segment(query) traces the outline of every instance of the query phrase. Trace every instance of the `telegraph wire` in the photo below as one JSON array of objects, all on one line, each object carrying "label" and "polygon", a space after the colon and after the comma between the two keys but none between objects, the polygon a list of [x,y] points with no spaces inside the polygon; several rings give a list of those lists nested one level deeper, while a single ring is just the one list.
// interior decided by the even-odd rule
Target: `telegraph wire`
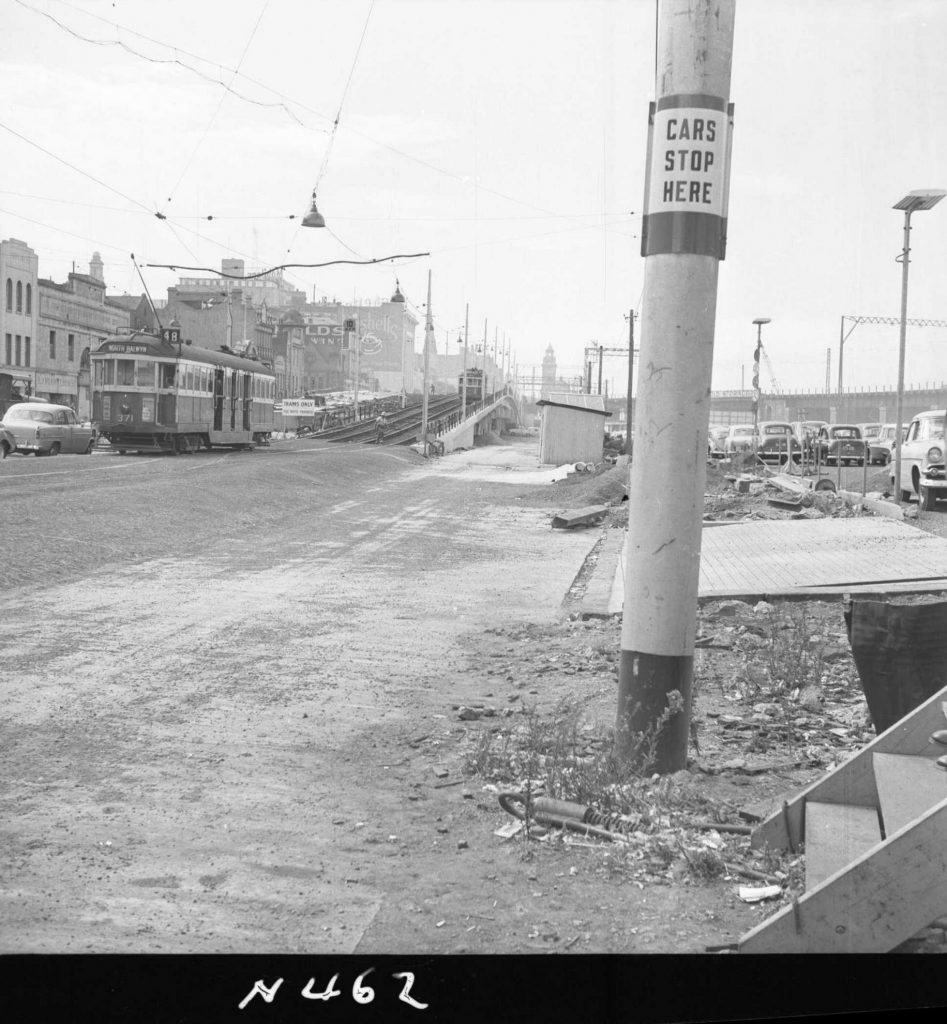
[{"label": "telegraph wire", "polygon": [[[409,161],[464,185],[472,184],[476,191],[483,192],[512,203],[558,218],[569,219],[571,214],[558,214],[529,202],[512,196],[484,185],[466,175],[461,175],[437,166],[421,158],[408,153],[391,144],[379,139],[348,124],[347,130],[381,148]],[[64,5],[122,31],[127,32],[149,42],[208,64],[214,63],[198,55],[190,53],[183,48],[159,41],[69,3],[65,0],[58,0]],[[225,84],[216,79],[209,78],[177,59],[170,61],[158,61],[136,52],[125,46],[128,51],[147,60],[157,63],[171,63],[178,64],[225,88]],[[331,117],[293,98],[295,106],[331,124]],[[278,91],[241,73],[240,77],[272,94],[284,98]],[[67,31],[71,31],[55,19],[21,0],[15,0],[19,5],[38,14],[42,14]],[[85,40],[93,43],[113,45],[115,41]],[[301,124],[303,123],[286,108],[284,103],[279,104]],[[239,98],[255,102],[231,90]],[[331,129],[311,129],[328,133]],[[72,32],[77,38],[85,39],[76,33]],[[234,70],[220,66],[226,71]],[[270,104],[258,104],[265,107]]]},{"label": "telegraph wire", "polygon": [[[328,128],[317,128],[306,124],[287,106],[281,94],[241,73],[241,78],[278,96],[277,102],[266,102],[255,99],[237,91],[220,79],[207,74],[178,58],[155,58],[132,48],[120,39],[96,39],[85,36],[69,27],[47,12],[38,9],[20,0],[15,0],[19,5],[50,20],[62,30],[77,39],[96,46],[115,46],[134,56],[153,64],[172,64],[184,68],[207,82],[221,87],[239,99],[254,105],[271,109],[280,108],[300,126],[307,130],[327,134]],[[87,11],[81,12],[121,30],[171,50],[176,54],[180,52],[196,60],[211,64],[206,59],[171,45],[153,39]],[[329,117],[308,108],[304,108],[327,122]],[[80,10],[72,5],[65,2],[65,6]],[[229,67],[220,69],[224,71],[230,71]]]},{"label": "telegraph wire", "polygon": [[327,168],[329,157],[340,121],[342,111],[354,73],[365,37],[374,6],[375,0],[371,0],[369,8],[358,44],[343,91],[338,110],[335,116],[321,167],[317,175],[314,191],[318,189]]},{"label": "telegraph wire", "polygon": [[[189,159],[185,164],[168,198],[169,203],[183,180],[219,113],[227,94],[223,92],[219,98],[217,105],[200,138],[194,148]],[[264,0],[264,3],[242,52],[236,68],[233,72],[231,78],[231,84],[236,77],[256,34],[263,17],[269,5],[269,0]]]},{"label": "telegraph wire", "polygon": [[162,215],[150,209],[144,204],[130,197],[61,157],[28,138],[2,122],[0,122],[0,127],[16,137],[104,188],[152,215],[161,218]]}]

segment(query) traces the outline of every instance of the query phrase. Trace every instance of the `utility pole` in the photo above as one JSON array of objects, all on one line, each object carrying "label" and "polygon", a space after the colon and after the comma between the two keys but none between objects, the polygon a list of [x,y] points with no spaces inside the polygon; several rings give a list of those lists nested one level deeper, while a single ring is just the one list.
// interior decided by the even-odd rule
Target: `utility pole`
[{"label": "utility pole", "polygon": [[485,403],[486,397],[486,389],[487,377],[486,368],[488,340],[488,322],[486,317],[484,323],[483,346],[483,363],[481,381],[481,403]]},{"label": "utility pole", "polygon": [[429,406],[428,385],[430,353],[430,344],[433,333],[433,328],[431,302],[431,271],[429,268],[428,281],[425,328],[422,407],[421,433],[422,455],[427,455],[428,451],[428,410]]},{"label": "utility pole", "polygon": [[496,380],[498,368],[497,360],[498,342],[498,327],[495,327],[495,334],[493,350],[494,376],[494,390],[496,390]]},{"label": "utility pole", "polygon": [[601,396],[602,394],[602,384],[603,362],[603,345],[598,345],[598,371],[597,394]]},{"label": "utility pole", "polygon": [[626,411],[626,425],[625,448],[626,454],[631,455],[631,444],[633,417],[633,391],[634,375],[633,371],[634,353],[634,330],[635,310],[631,309],[627,318],[629,322],[629,343]]},{"label": "utility pole", "polygon": [[467,395],[467,367],[468,345],[469,321],[469,303],[466,304],[465,318],[464,343],[462,381],[462,402],[461,419],[466,418]]},{"label": "utility pole", "polygon": [[359,406],[358,402],[359,388],[360,360],[360,345],[361,341],[360,324],[356,319],[356,329],[354,333],[355,349],[354,369],[353,392],[353,403],[355,422],[359,420]]},{"label": "utility pole", "polygon": [[729,102],[735,0],[661,0],[658,11],[656,99],[651,106],[641,254],[645,260],[640,372],[635,417],[635,456],[632,460],[615,753],[627,762],[644,756],[655,742],[648,769],[666,774],[686,767],[689,734],[714,331],[719,261],[725,256],[731,106]]}]

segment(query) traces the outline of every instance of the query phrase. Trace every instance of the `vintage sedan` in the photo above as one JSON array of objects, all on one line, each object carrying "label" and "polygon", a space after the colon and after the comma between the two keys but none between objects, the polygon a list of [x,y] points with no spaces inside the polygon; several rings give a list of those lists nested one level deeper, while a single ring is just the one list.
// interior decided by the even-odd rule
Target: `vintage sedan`
[{"label": "vintage sedan", "polygon": [[828,424],[820,429],[814,443],[814,451],[816,458],[824,464],[845,464],[862,465],[866,455],[866,444],[857,425],[851,424]]},{"label": "vintage sedan", "polygon": [[756,447],[756,434],[752,424],[731,425],[724,441],[724,448],[725,458],[740,452],[753,452]]},{"label": "vintage sedan", "polygon": [[768,421],[759,423],[757,454],[763,462],[774,462],[783,465],[791,458],[794,463],[798,463],[801,459],[801,444],[795,436],[792,424],[788,422],[774,421]]},{"label": "vintage sedan", "polygon": [[16,443],[15,436],[8,430],[0,425],[0,461],[8,455],[13,453],[16,449]]},{"label": "vintage sedan", "polygon": [[[869,457],[871,462],[880,461],[882,465],[886,465],[894,458],[895,440],[897,429],[896,424],[888,423],[883,425],[876,438],[869,441]],[[901,436],[902,442],[907,432],[908,424],[903,424]]]},{"label": "vintage sedan", "polygon": [[708,432],[708,457],[712,459],[722,459],[725,455],[724,444],[729,431],[729,426],[723,426],[711,425]]},{"label": "vintage sedan", "polygon": [[90,422],[80,422],[70,407],[47,403],[21,402],[11,406],[0,421],[0,425],[14,436],[16,450],[25,454],[33,452],[38,456],[55,455],[64,452],[91,454],[95,444],[95,431]]},{"label": "vintage sedan", "polygon": [[[947,498],[947,473],[945,469],[945,411],[927,411],[915,416],[908,427],[906,436],[901,448],[901,475],[897,494],[901,501],[907,501],[913,495],[917,495],[920,507],[924,510],[932,510],[938,498]],[[891,486],[895,486],[895,461],[891,460]]]}]

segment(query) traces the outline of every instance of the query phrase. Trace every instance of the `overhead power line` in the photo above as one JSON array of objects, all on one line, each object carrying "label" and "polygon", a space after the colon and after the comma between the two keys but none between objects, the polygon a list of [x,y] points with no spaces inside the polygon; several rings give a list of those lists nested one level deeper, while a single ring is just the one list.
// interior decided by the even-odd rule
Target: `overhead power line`
[{"label": "overhead power line", "polygon": [[183,266],[176,264],[158,264],[148,263],[144,265],[150,268],[167,269],[175,272],[180,271],[197,271],[211,273],[223,278],[247,280],[263,277],[276,271],[291,268],[299,268],[303,269],[322,268],[341,264],[360,265],[372,265],[402,259],[414,259],[429,256],[429,252],[408,254],[396,254],[379,258],[355,260],[335,260],[311,264],[289,263],[271,267],[261,272],[250,274],[230,274],[214,268],[195,266]]},{"label": "overhead power line", "polygon": [[[224,88],[229,88],[222,81],[202,74],[179,59],[176,55],[181,54],[241,78],[279,98],[279,104],[257,103],[261,106],[280,106],[302,126],[307,127],[286,105],[286,101],[332,125],[331,129],[317,129],[326,132],[334,130],[333,118],[298,100],[284,96],[276,90],[242,73],[190,52],[179,46],[160,41],[62,0],[63,5],[119,30],[171,51],[175,54],[174,59],[160,61],[137,52],[117,40],[98,40],[88,39],[65,26],[55,18],[21,0],[15,0],[19,5],[50,20],[73,36],[96,45],[118,45],[137,56],[154,63],[177,64]],[[378,138],[347,124],[346,129],[353,134],[408,161],[463,185],[472,185],[475,190],[554,217],[569,220],[574,215],[557,213],[485,185],[469,176],[444,169]],[[229,89],[237,97],[253,103],[258,102]]]}]

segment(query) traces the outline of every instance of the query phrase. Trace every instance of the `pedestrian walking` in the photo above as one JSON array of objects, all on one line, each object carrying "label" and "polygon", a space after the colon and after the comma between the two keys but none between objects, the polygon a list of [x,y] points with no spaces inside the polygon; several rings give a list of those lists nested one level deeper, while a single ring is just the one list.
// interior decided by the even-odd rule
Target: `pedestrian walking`
[{"label": "pedestrian walking", "polygon": [[378,444],[382,444],[388,429],[389,423],[388,419],[384,411],[375,420],[376,442]]}]

